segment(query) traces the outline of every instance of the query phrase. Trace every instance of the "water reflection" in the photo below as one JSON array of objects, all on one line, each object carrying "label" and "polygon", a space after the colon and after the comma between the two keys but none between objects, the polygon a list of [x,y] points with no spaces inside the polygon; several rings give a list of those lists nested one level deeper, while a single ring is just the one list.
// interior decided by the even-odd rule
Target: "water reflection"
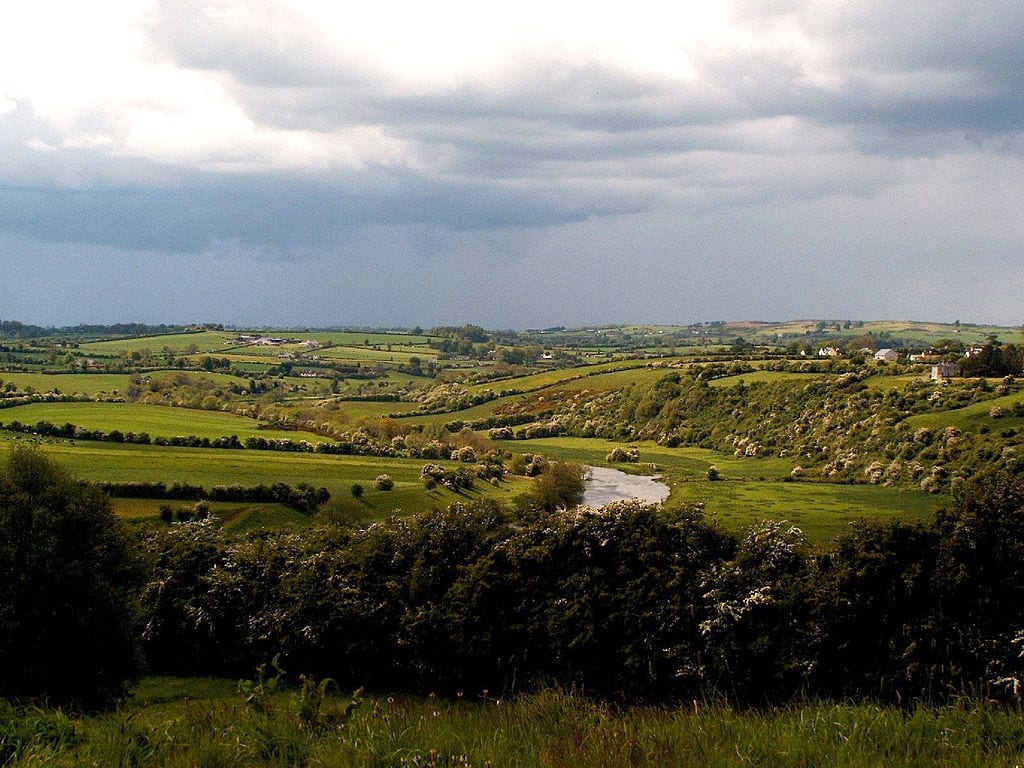
[{"label": "water reflection", "polygon": [[631,475],[615,469],[604,467],[591,467],[584,493],[583,504],[595,507],[614,501],[636,497],[647,503],[661,503],[669,496],[670,488],[658,478],[644,475]]}]

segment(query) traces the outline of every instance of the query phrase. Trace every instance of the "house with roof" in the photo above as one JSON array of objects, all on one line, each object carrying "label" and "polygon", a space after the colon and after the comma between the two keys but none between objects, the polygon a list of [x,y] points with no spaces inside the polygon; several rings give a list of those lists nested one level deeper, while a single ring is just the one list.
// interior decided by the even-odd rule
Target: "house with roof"
[{"label": "house with roof", "polygon": [[883,348],[874,353],[874,359],[878,361],[893,362],[898,361],[899,354],[895,349],[889,348]]}]

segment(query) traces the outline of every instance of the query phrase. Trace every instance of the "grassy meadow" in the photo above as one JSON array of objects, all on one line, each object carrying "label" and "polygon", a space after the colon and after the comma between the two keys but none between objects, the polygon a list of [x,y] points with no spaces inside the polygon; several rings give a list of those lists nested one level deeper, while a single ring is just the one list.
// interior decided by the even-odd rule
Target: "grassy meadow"
[{"label": "grassy meadow", "polygon": [[20,391],[51,392],[59,392],[67,394],[85,394],[91,396],[106,394],[123,393],[129,385],[130,376],[126,374],[98,374],[0,372],[0,379],[5,383],[12,382]]},{"label": "grassy meadow", "polygon": [[[263,529],[274,529],[285,530],[306,528],[313,524],[311,518],[283,504],[263,503],[208,502],[210,514],[217,519],[223,529],[239,532]],[[172,511],[187,510],[192,506],[189,502],[173,500],[135,499],[117,498],[112,500],[115,513],[122,519],[132,524],[156,522],[160,518],[162,505],[170,506]]]},{"label": "grassy meadow", "polygon": [[226,349],[234,346],[231,341],[235,336],[233,332],[219,331],[206,331],[197,333],[170,334],[150,337],[139,337],[82,343],[76,350],[88,355],[107,356],[146,350],[158,353],[167,347],[177,355],[187,350],[194,345],[200,350],[206,353],[223,353]]},{"label": "grassy meadow", "polygon": [[972,768],[1004,768],[1024,763],[1024,730],[1019,712],[980,705],[906,709],[809,703],[801,707],[742,712],[714,702],[692,701],[673,707],[611,707],[553,689],[499,700],[476,690],[456,700],[356,693],[344,695],[332,688],[323,696],[315,683],[289,691],[249,685],[242,693],[236,680],[151,678],[142,680],[129,701],[115,712],[88,716],[35,708],[20,710],[0,702],[0,760],[7,768],[92,766],[181,767],[301,766],[318,767],[578,768],[762,766],[766,768],[916,767],[927,765]]},{"label": "grassy meadow", "polygon": [[[635,371],[647,369],[662,369],[668,367],[670,363],[679,363],[681,359],[676,358],[659,361],[656,366],[647,361],[632,359],[610,362],[595,363],[581,367],[554,369],[470,386],[470,391],[477,392],[489,389],[495,391],[506,389],[515,389],[522,392],[532,392],[546,388],[559,386],[568,382],[585,381],[593,377],[600,377],[606,374],[617,374],[626,371]],[[607,384],[614,382],[617,387],[631,380],[628,374],[624,376],[613,376],[607,379],[595,378],[595,381],[602,381],[606,386],[594,388],[608,388]],[[664,376],[665,370],[659,372]]]},{"label": "grassy meadow", "polygon": [[[1024,418],[1008,413],[1017,405],[1024,402],[1024,394],[1017,393],[974,404],[958,409],[936,413],[921,414],[909,417],[906,422],[912,429],[925,428],[933,429],[954,426],[963,430],[976,430],[983,426],[995,429],[1019,428],[1024,426]],[[999,415],[993,416],[994,412]]]},{"label": "grassy meadow", "polygon": [[[812,541],[823,542],[846,530],[851,522],[859,519],[876,520],[928,520],[935,511],[936,497],[924,492],[874,485],[842,485],[817,482],[788,482],[788,477],[793,465],[790,460],[777,458],[740,458],[699,448],[670,448],[647,442],[635,443],[640,451],[640,463],[636,465],[613,465],[625,471],[657,472],[672,489],[667,504],[696,502],[703,503],[709,519],[720,521],[726,528],[737,529],[758,520],[785,519],[801,528]],[[554,459],[604,465],[607,454],[620,443],[593,439],[557,437],[533,440],[501,441],[502,448],[519,453],[541,453]],[[708,481],[706,470],[715,465],[720,471],[720,480]]]},{"label": "grassy meadow", "polygon": [[[208,489],[218,485],[258,486],[281,482],[294,486],[302,483],[328,489],[333,499],[351,499],[351,487],[357,483],[364,488],[357,512],[365,519],[380,519],[395,514],[412,514],[446,506],[453,502],[484,498],[510,499],[527,490],[529,481],[513,477],[496,487],[479,480],[473,488],[456,493],[440,485],[428,491],[419,479],[424,460],[245,450],[205,449],[81,441],[76,444],[61,441],[41,445],[44,452],[78,478],[94,482],[162,482],[169,486],[176,482],[198,485]],[[117,510],[132,519],[158,517],[161,500],[116,500]],[[388,492],[373,489],[374,478],[387,473],[394,481],[394,488]],[[0,451],[6,450],[15,441],[0,439]],[[0,438],[13,436],[0,432]]]},{"label": "grassy meadow", "polygon": [[212,438],[235,435],[242,439],[259,436],[273,438],[322,442],[325,438],[306,432],[265,429],[255,420],[229,413],[133,403],[73,402],[69,403],[36,403],[0,411],[0,419],[7,423],[17,420],[25,424],[34,424],[42,420],[58,425],[70,423],[93,430],[147,433],[152,437],[167,437],[191,435]]}]

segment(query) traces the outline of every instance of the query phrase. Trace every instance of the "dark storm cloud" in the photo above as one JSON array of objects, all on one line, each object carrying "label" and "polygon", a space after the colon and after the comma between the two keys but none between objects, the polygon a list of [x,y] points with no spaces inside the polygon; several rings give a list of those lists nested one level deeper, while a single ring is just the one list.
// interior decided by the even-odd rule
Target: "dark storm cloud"
[{"label": "dark storm cloud", "polygon": [[373,178],[351,186],[314,180],[302,182],[287,178],[214,180],[196,179],[167,188],[99,189],[0,187],[0,217],[6,231],[53,242],[77,242],[143,251],[198,252],[219,240],[235,240],[255,246],[267,245],[282,255],[350,237],[347,230],[374,225],[431,224],[458,230],[555,226],[584,219],[597,213],[635,209],[640,205],[631,195],[613,203],[597,201],[583,189],[576,195],[551,191],[503,189],[490,185],[443,186],[405,175],[377,173]]},{"label": "dark storm cloud", "polygon": [[[921,134],[971,130],[985,135],[1019,132],[1024,124],[1024,90],[1020,85],[1020,74],[1024,69],[1024,15],[1018,2],[1002,0],[978,3],[935,1],[924,3],[875,2],[855,4],[788,4],[787,14],[826,54],[834,80],[828,87],[799,87],[775,103],[781,92],[763,80],[761,84],[768,103],[788,104],[797,113],[822,122],[874,127],[880,131],[907,136],[903,150],[914,153],[914,139]],[[741,4],[738,13],[749,26],[764,27],[777,22],[782,14],[759,3]],[[750,62],[740,65],[740,71],[755,71]],[[795,70],[791,83],[800,79]],[[761,6],[759,16],[750,12]]]},{"label": "dark storm cloud", "polygon": [[[159,77],[151,93],[132,88],[122,103],[106,94],[63,114],[23,93],[0,93],[0,235],[8,234],[0,260],[31,251],[24,243],[85,243],[110,275],[135,257],[135,282],[174,280],[175,271],[150,273],[155,253],[188,265],[195,284],[209,271],[227,280],[255,258],[273,262],[261,278],[289,304],[288,322],[389,322],[478,322],[490,326],[747,317],[903,315],[938,305],[963,318],[1011,319],[1020,280],[1009,266],[1024,244],[1017,203],[1023,194],[1024,18],[1018,3],[736,1],[730,28],[718,38],[685,43],[690,70],[636,64],[631,58],[555,45],[518,44],[478,71],[469,66],[429,78],[405,61],[393,66],[322,28],[316,17],[285,1],[161,0],[141,32],[143,56]],[[351,294],[351,280],[388,285],[396,307]],[[47,262],[56,275],[82,266],[55,246]],[[342,293],[353,316],[342,319],[325,308]],[[253,304],[225,298],[224,312],[253,313]],[[285,268],[299,262],[319,277],[314,285]],[[155,293],[144,306],[175,306]]]}]

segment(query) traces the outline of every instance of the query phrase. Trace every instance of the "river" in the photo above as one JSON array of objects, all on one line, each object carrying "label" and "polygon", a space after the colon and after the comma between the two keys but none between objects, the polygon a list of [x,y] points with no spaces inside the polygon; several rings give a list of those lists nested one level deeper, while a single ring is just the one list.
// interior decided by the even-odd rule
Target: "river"
[{"label": "river", "polygon": [[661,503],[669,496],[670,488],[658,478],[646,475],[631,475],[616,469],[604,467],[590,467],[589,476],[586,482],[583,500],[584,505],[596,507],[618,500],[637,498],[647,503]]}]

